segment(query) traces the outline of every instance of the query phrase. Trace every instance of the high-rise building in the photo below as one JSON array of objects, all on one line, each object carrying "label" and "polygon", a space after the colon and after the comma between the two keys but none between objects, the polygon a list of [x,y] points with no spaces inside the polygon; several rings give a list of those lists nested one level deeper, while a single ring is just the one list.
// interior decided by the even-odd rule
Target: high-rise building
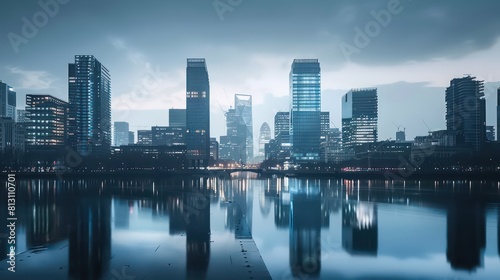
[{"label": "high-rise building", "polygon": [[138,130],[138,140],[137,144],[140,145],[151,146],[152,144],[152,131],[150,130]]},{"label": "high-rise building", "polygon": [[8,85],[0,80],[0,117],[6,117],[10,118],[15,119],[16,109],[16,93],[13,88]]},{"label": "high-rise building", "polygon": [[465,145],[471,148],[475,151],[482,151],[486,138],[486,106],[484,96],[484,81],[477,81],[475,77],[468,76],[463,78],[456,78],[450,81],[450,85],[446,90],[446,94],[445,98],[446,104],[446,120],[447,130],[457,132],[457,138],[462,140]]},{"label": "high-rise building", "polygon": [[398,129],[398,131],[396,133],[396,142],[400,142],[398,143],[404,142],[406,141],[406,137],[405,130],[402,130],[402,131]]},{"label": "high-rise building", "polygon": [[500,141],[500,86],[497,90],[497,131],[496,129],[497,135],[497,141]]},{"label": "high-rise building", "polygon": [[109,71],[93,55],[75,55],[75,63],[70,63],[68,67],[68,78],[70,113],[70,141],[80,154],[87,155],[91,153],[106,154],[110,152],[111,140],[111,81]]},{"label": "high-rise building", "polygon": [[259,140],[259,156],[264,157],[265,155],[265,144],[269,143],[271,139],[271,130],[267,122],[264,122],[261,127],[260,129]]},{"label": "high-rise building", "polygon": [[205,59],[192,58],[187,60],[186,77],[186,143],[188,163],[189,167],[196,168],[207,167],[210,155],[210,91],[208,71]]},{"label": "high-rise building", "polygon": [[185,133],[184,128],[180,127],[173,127],[154,126],[152,129],[152,146],[176,146],[185,145]]},{"label": "high-rise building", "polygon": [[14,122],[13,118],[7,117],[0,117],[0,152],[4,152],[8,150],[14,151],[14,153],[23,153],[25,149],[25,132],[24,128],[20,125]]},{"label": "high-rise building", "polygon": [[342,97],[342,137],[343,147],[348,149],[366,143],[372,143],[378,141],[378,97],[376,88],[368,88],[366,89],[352,89]]},{"label": "high-rise building", "polygon": [[236,113],[239,118],[241,123],[245,126],[246,130],[245,135],[246,153],[246,157],[245,162],[253,158],[253,131],[252,108],[252,95],[235,94],[235,109]]},{"label": "high-rise building", "polygon": [[181,127],[185,128],[186,126],[186,109],[169,109],[169,127]]},{"label": "high-rise building", "polygon": [[247,163],[247,146],[246,148],[247,139],[246,135],[247,131],[247,127],[242,121],[240,116],[235,109],[230,108],[225,114],[226,118],[226,128],[227,128],[225,137],[221,136],[220,141],[220,158],[227,160],[233,160],[237,162],[243,163]]},{"label": "high-rise building", "polygon": [[26,126],[26,137],[28,148],[33,149],[51,151],[62,147],[68,143],[68,126],[69,104],[66,102],[50,95],[40,95],[28,94],[26,97],[26,113],[29,120]]},{"label": "high-rise building", "polygon": [[26,116],[26,110],[24,109],[17,109],[17,115],[16,122],[20,123],[24,123],[28,122],[28,118]]},{"label": "high-rise building", "polygon": [[320,117],[321,107],[321,80],[320,65],[317,59],[295,59],[292,65],[289,78],[290,88],[290,138],[292,145],[292,159],[299,161],[315,161],[319,160],[319,156],[321,125]]},{"label": "high-rise building", "polygon": [[326,141],[328,134],[330,130],[330,113],[328,112],[321,112],[320,117],[321,134],[320,135],[320,143],[322,143]]},{"label": "high-rise building", "polygon": [[118,147],[124,145],[128,145],[129,143],[129,123],[127,122],[114,122],[114,146]]},{"label": "high-rise building", "polygon": [[219,144],[216,139],[217,138],[210,138],[210,155],[211,159],[216,160],[220,159],[219,158]]},{"label": "high-rise building", "polygon": [[135,133],[133,131],[129,131],[128,134],[128,144],[130,145],[134,145],[135,143]]},{"label": "high-rise building", "polygon": [[288,112],[277,112],[274,119],[274,138],[277,138],[280,133],[284,132],[289,135],[290,125],[290,113]]},{"label": "high-rise building", "polygon": [[487,126],[485,127],[486,131],[486,140],[490,141],[491,142],[495,141],[495,127],[493,126]]}]

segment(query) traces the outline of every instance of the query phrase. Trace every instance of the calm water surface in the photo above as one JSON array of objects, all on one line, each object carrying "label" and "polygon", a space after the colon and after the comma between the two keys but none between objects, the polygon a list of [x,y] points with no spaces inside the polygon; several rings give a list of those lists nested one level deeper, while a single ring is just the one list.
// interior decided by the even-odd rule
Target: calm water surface
[{"label": "calm water surface", "polygon": [[[274,279],[500,279],[500,183],[491,181],[408,181],[404,182],[325,179],[259,179],[240,174],[229,178],[188,178],[129,180],[18,180],[17,200],[16,259],[16,273],[7,272],[6,228],[0,228],[0,279],[111,279],[115,280],[164,279],[259,279],[258,270],[265,266]],[[255,244],[262,259],[253,257],[240,247],[243,241]],[[235,265],[237,254],[243,254],[241,260],[255,265],[246,267]],[[7,221],[6,207],[2,207],[0,221]],[[6,189],[1,187],[0,198],[6,198]]]}]

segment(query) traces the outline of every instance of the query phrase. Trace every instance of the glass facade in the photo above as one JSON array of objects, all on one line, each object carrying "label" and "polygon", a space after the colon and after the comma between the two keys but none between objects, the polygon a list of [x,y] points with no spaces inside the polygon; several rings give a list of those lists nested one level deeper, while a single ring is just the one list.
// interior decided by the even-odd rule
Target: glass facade
[{"label": "glass facade", "polygon": [[235,109],[241,123],[244,125],[246,130],[245,135],[245,143],[246,155],[245,162],[253,158],[254,153],[253,136],[253,131],[252,108],[252,95],[235,94]]},{"label": "glass facade", "polygon": [[169,126],[172,127],[181,127],[185,128],[186,126],[186,109],[169,109]]},{"label": "glass facade", "polygon": [[34,95],[28,94],[26,97],[26,116],[29,121],[26,127],[26,138],[28,146],[62,146],[66,144],[67,140],[69,107],[68,103],[52,96],[48,95]]},{"label": "glass facade", "polygon": [[376,88],[369,88],[365,89],[353,89],[347,93],[342,98],[342,137],[343,147],[348,149],[366,143],[376,142],[378,139],[378,97]]},{"label": "glass facade", "polygon": [[292,145],[292,158],[296,161],[319,161],[320,136],[321,132],[320,120],[321,102],[321,80],[320,65],[317,59],[295,59],[290,73],[290,138]]},{"label": "glass facade", "polygon": [[210,156],[210,93],[209,78],[205,59],[195,58],[187,59],[186,78],[186,136],[187,154],[189,167],[196,168],[207,166]]},{"label": "glass facade", "polygon": [[16,93],[13,88],[9,86],[1,81],[0,82],[0,117],[6,117],[10,118],[15,119],[16,109]]},{"label": "glass facade", "polygon": [[458,135],[458,139],[475,151],[482,151],[486,138],[486,106],[484,96],[484,82],[475,80],[475,77],[467,76],[468,77],[454,79],[450,82],[450,86],[446,90],[446,94],[445,98],[446,104],[446,118],[447,130],[457,131]]},{"label": "glass facade", "polygon": [[129,123],[127,122],[114,122],[114,146],[118,146],[127,145],[129,144]]},{"label": "glass facade", "polygon": [[70,111],[70,141],[80,154],[85,155],[92,153],[102,154],[110,152],[111,140],[111,81],[109,72],[93,55],[75,55],[75,63],[69,64],[68,71],[68,80]]}]

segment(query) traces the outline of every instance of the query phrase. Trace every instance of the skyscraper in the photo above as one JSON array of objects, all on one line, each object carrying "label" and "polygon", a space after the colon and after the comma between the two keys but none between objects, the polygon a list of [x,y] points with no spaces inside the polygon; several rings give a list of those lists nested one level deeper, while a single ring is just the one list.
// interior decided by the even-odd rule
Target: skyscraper
[{"label": "skyscraper", "polygon": [[475,151],[482,151],[486,138],[486,106],[484,96],[484,82],[475,80],[475,77],[468,76],[461,78],[456,78],[450,81],[450,85],[446,90],[445,100],[446,102],[446,120],[447,130],[456,131],[457,135],[461,142]]},{"label": "skyscraper", "polygon": [[261,127],[260,129],[259,140],[259,156],[263,157],[264,155],[265,157],[265,144],[269,143],[269,142],[271,139],[271,130],[267,122],[264,122]]},{"label": "skyscraper", "polygon": [[242,163],[247,163],[247,152],[246,143],[247,139],[246,135],[247,129],[246,125],[242,121],[240,116],[235,109],[230,108],[225,114],[226,118],[226,127],[227,129],[225,137],[221,136],[220,149],[220,159],[233,160]]},{"label": "skyscraper", "polygon": [[140,145],[151,146],[152,144],[152,130],[138,130],[138,140],[137,144]]},{"label": "skyscraper", "polygon": [[376,142],[378,139],[378,103],[377,88],[368,88],[366,89],[352,89],[342,97],[342,142],[344,148],[351,148],[360,144]]},{"label": "skyscraper", "polygon": [[320,123],[321,99],[321,82],[320,65],[317,59],[295,59],[292,65],[289,78],[290,88],[290,137],[292,145],[292,158],[297,161],[315,161],[319,160],[320,137],[321,130]]},{"label": "skyscraper", "polygon": [[193,58],[187,59],[186,78],[186,139],[188,166],[196,168],[207,167],[210,156],[210,93],[209,78],[205,59]]},{"label": "skyscraper", "polygon": [[485,127],[486,131],[486,140],[490,141],[491,142],[495,141],[495,127],[493,126],[487,126]]},{"label": "skyscraper", "polygon": [[330,129],[330,113],[328,112],[321,112],[320,117],[321,131],[320,138],[320,142],[322,143],[327,140],[326,139],[329,133]]},{"label": "skyscraper", "polygon": [[133,131],[129,131],[128,134],[128,144],[130,145],[134,145],[135,143],[135,133]]},{"label": "skyscraper", "polygon": [[70,111],[70,127],[71,137],[70,141],[80,154],[85,155],[92,153],[102,154],[110,152],[111,140],[111,83],[109,71],[93,55],[75,55],[75,63],[70,63],[68,69],[68,80]]},{"label": "skyscraper", "polygon": [[114,146],[117,146],[128,145],[129,141],[129,123],[127,122],[114,122]]},{"label": "skyscraper", "polygon": [[253,158],[253,131],[252,108],[252,95],[235,94],[235,109],[236,113],[240,120],[240,123],[244,125],[246,129],[245,135],[246,153],[246,161]]},{"label": "skyscraper", "polygon": [[26,97],[26,111],[29,121],[26,128],[26,135],[28,147],[31,149],[36,149],[42,151],[54,151],[62,147],[67,144],[68,130],[69,103],[49,95],[36,95],[28,94]]},{"label": "skyscraper", "polygon": [[16,93],[13,88],[8,85],[0,80],[0,117],[6,117],[11,118],[15,121],[16,107]]},{"label": "skyscraper", "polygon": [[185,128],[186,126],[186,109],[169,109],[169,126],[172,127],[181,127]]},{"label": "skyscraper", "polygon": [[278,138],[278,135],[283,132],[284,132],[289,135],[290,125],[290,113],[288,112],[277,112],[274,119],[274,138]]}]

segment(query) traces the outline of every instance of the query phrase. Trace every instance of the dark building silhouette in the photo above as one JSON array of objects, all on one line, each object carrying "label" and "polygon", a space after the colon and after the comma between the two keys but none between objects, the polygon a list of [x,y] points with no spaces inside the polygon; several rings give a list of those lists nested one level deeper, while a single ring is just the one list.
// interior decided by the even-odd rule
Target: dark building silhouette
[{"label": "dark building silhouette", "polygon": [[321,122],[320,118],[321,108],[321,74],[320,65],[317,59],[294,59],[289,76],[290,90],[290,138],[292,145],[292,158],[296,161],[319,161],[319,153],[321,129]]},{"label": "dark building silhouette", "polygon": [[118,146],[127,145],[129,144],[129,123],[127,122],[114,122],[114,146]]},{"label": "dark building silhouette", "polygon": [[98,278],[109,269],[109,262],[111,255],[111,198],[109,195],[96,193],[99,191],[96,187],[94,192],[88,190],[84,193],[75,192],[74,203],[71,209],[72,223],[70,228],[69,241],[69,276],[73,279],[91,280]]},{"label": "dark building silhouette", "polygon": [[376,256],[378,249],[378,237],[377,208],[374,203],[359,201],[353,202],[345,201],[342,207],[342,247],[349,253],[355,255],[371,255]]},{"label": "dark building silhouette", "polygon": [[87,155],[91,153],[96,154],[106,154],[110,152],[111,140],[111,81],[109,71],[93,55],[75,55],[75,63],[70,63],[68,69],[68,81],[70,112],[70,142],[80,154]]},{"label": "dark building silhouette", "polygon": [[378,141],[378,97],[376,88],[368,88],[366,89],[352,89],[342,97],[342,143],[344,148],[351,148],[366,143],[372,143]]},{"label": "dark building silhouette", "polygon": [[[290,266],[293,276],[301,279],[314,278],[319,277],[321,269],[321,198],[319,188],[314,182],[303,180],[291,180],[289,188],[294,190],[291,194],[290,227],[290,238],[289,242],[290,258]],[[306,191],[306,183],[310,189]]]},{"label": "dark building silhouette", "polygon": [[128,144],[131,145],[135,144],[135,133],[133,131],[129,131],[128,134]]},{"label": "dark building silhouette", "polygon": [[445,100],[446,102],[446,120],[447,130],[456,131],[460,139],[462,139],[463,143],[475,151],[479,151],[483,150],[486,137],[486,105],[484,97],[484,81],[477,81],[475,77],[468,76],[463,78],[456,78],[450,81],[450,85],[446,90]]},{"label": "dark building silhouette", "polygon": [[185,136],[185,132],[184,128],[180,127],[171,127],[153,126],[151,131],[152,135],[152,146],[173,146],[186,145]]},{"label": "dark building silhouette", "polygon": [[500,88],[498,88],[497,91],[497,131],[496,129],[497,135],[497,141],[500,141]]},{"label": "dark building silhouette", "polygon": [[253,144],[253,129],[252,106],[252,96],[250,95],[239,94],[235,94],[235,112],[239,119],[239,123],[241,123],[245,128],[245,157],[244,162],[246,162],[254,157]]},{"label": "dark building silhouette", "polygon": [[207,167],[210,156],[210,93],[209,78],[205,59],[192,58],[187,60],[186,77],[186,138],[188,162],[189,166],[194,168]]},{"label": "dark building silhouette", "polygon": [[473,271],[477,268],[483,266],[483,253],[486,243],[486,228],[485,211],[484,207],[480,202],[476,201],[469,197],[461,197],[455,199],[449,206],[447,216],[447,252],[446,250],[447,259],[453,269]]},{"label": "dark building silhouette", "polygon": [[175,109],[171,108],[173,109],[169,109],[169,126],[172,127],[181,127],[185,129],[186,127],[186,109]]}]

